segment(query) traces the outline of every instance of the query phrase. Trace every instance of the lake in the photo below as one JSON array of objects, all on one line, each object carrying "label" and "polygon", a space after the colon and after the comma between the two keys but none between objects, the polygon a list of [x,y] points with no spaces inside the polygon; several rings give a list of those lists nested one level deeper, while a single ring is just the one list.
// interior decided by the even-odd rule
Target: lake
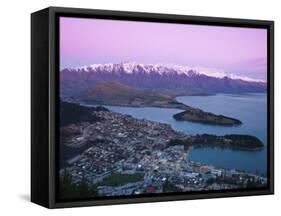
[{"label": "lake", "polygon": [[[154,108],[137,108],[129,107],[107,106],[110,110],[121,113],[131,115],[136,118],[142,119],[146,119],[169,124],[176,130],[184,132],[188,134],[200,134],[205,133],[218,135],[233,134],[246,134],[256,136],[267,146],[267,103],[266,94],[246,94],[242,95],[226,94],[217,94],[219,95],[207,96],[182,96],[176,98],[178,101],[190,106],[199,108],[205,111],[212,112],[216,114],[220,114],[239,119],[243,124],[239,126],[218,126],[195,123],[184,121],[174,121],[173,114],[183,111],[176,109]],[[212,148],[198,148],[192,150],[190,156],[191,160],[226,168],[234,168],[239,170],[243,170],[254,173],[266,174],[267,170],[267,148],[257,151],[245,151],[228,149]]]}]

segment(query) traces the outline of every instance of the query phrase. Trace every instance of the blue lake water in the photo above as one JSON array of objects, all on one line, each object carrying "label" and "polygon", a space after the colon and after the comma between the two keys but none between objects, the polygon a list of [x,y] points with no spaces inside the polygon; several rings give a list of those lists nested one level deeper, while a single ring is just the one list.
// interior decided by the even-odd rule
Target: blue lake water
[{"label": "blue lake water", "polygon": [[[170,124],[175,130],[182,131],[189,134],[200,134],[204,133],[220,135],[231,134],[247,134],[256,136],[267,146],[267,107],[266,94],[249,94],[241,95],[220,94],[212,96],[184,96],[176,98],[179,102],[211,112],[224,115],[242,120],[242,125],[233,127],[208,125],[199,123],[195,123],[184,121],[175,121],[172,115],[181,111],[182,110],[175,109],[153,108],[137,108],[129,107],[107,106],[112,111],[128,114],[140,119],[147,119],[159,122]],[[190,156],[191,160],[226,168],[234,168],[239,170],[243,170],[254,173],[257,171],[265,175],[267,171],[267,147],[259,151],[246,151],[215,148],[201,148],[199,149],[192,149]]]}]

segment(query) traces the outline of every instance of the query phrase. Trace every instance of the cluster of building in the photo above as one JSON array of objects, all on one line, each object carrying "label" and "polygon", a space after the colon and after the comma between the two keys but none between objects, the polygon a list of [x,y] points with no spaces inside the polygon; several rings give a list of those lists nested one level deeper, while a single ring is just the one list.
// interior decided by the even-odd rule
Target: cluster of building
[{"label": "cluster of building", "polygon": [[[68,160],[68,170],[75,181],[79,182],[82,178],[87,180],[91,184],[97,186],[99,194],[103,196],[110,196],[127,195],[147,193],[157,193],[183,191],[193,191],[212,190],[233,189],[247,187],[251,185],[259,187],[267,184],[267,179],[257,175],[214,167],[214,166],[197,163],[189,160],[189,153],[192,147],[187,148],[183,145],[169,145],[170,140],[184,140],[191,136],[173,130],[170,125],[155,122],[143,119],[136,119],[128,115],[113,112],[103,111],[93,113],[104,120],[89,124],[85,123],[78,125],[69,125],[80,131],[64,141],[64,144],[72,148],[80,148],[86,145],[90,147],[80,154]],[[115,184],[110,184],[105,180],[110,176],[117,173],[126,176],[141,174],[142,178],[136,181],[129,178],[121,183]]]}]

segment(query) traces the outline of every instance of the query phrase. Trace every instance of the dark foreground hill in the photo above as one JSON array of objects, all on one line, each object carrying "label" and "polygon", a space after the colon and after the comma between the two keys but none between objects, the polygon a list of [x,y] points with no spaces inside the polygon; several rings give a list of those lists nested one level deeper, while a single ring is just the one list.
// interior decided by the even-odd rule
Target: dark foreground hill
[{"label": "dark foreground hill", "polygon": [[76,124],[82,122],[87,122],[92,123],[98,121],[102,120],[101,119],[93,114],[94,111],[107,111],[109,110],[104,107],[99,106],[97,107],[87,107],[78,105],[78,104],[61,101],[60,102],[60,126],[65,126],[71,124]]}]

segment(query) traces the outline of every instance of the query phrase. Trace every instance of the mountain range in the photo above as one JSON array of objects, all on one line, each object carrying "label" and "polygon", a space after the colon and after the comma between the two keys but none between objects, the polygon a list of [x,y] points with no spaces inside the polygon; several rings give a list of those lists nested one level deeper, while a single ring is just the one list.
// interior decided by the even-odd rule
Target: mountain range
[{"label": "mountain range", "polygon": [[78,96],[86,93],[96,85],[100,83],[112,82],[116,82],[136,89],[153,91],[171,94],[175,96],[178,95],[198,95],[222,93],[265,93],[267,88],[267,83],[262,81],[257,80],[245,79],[237,77],[221,76],[213,75],[204,69],[198,70],[183,66],[159,64],[141,64],[133,62],[125,62],[127,63],[109,64],[96,64],[87,66],[72,68],[65,68],[60,71],[60,92],[61,96]]}]

